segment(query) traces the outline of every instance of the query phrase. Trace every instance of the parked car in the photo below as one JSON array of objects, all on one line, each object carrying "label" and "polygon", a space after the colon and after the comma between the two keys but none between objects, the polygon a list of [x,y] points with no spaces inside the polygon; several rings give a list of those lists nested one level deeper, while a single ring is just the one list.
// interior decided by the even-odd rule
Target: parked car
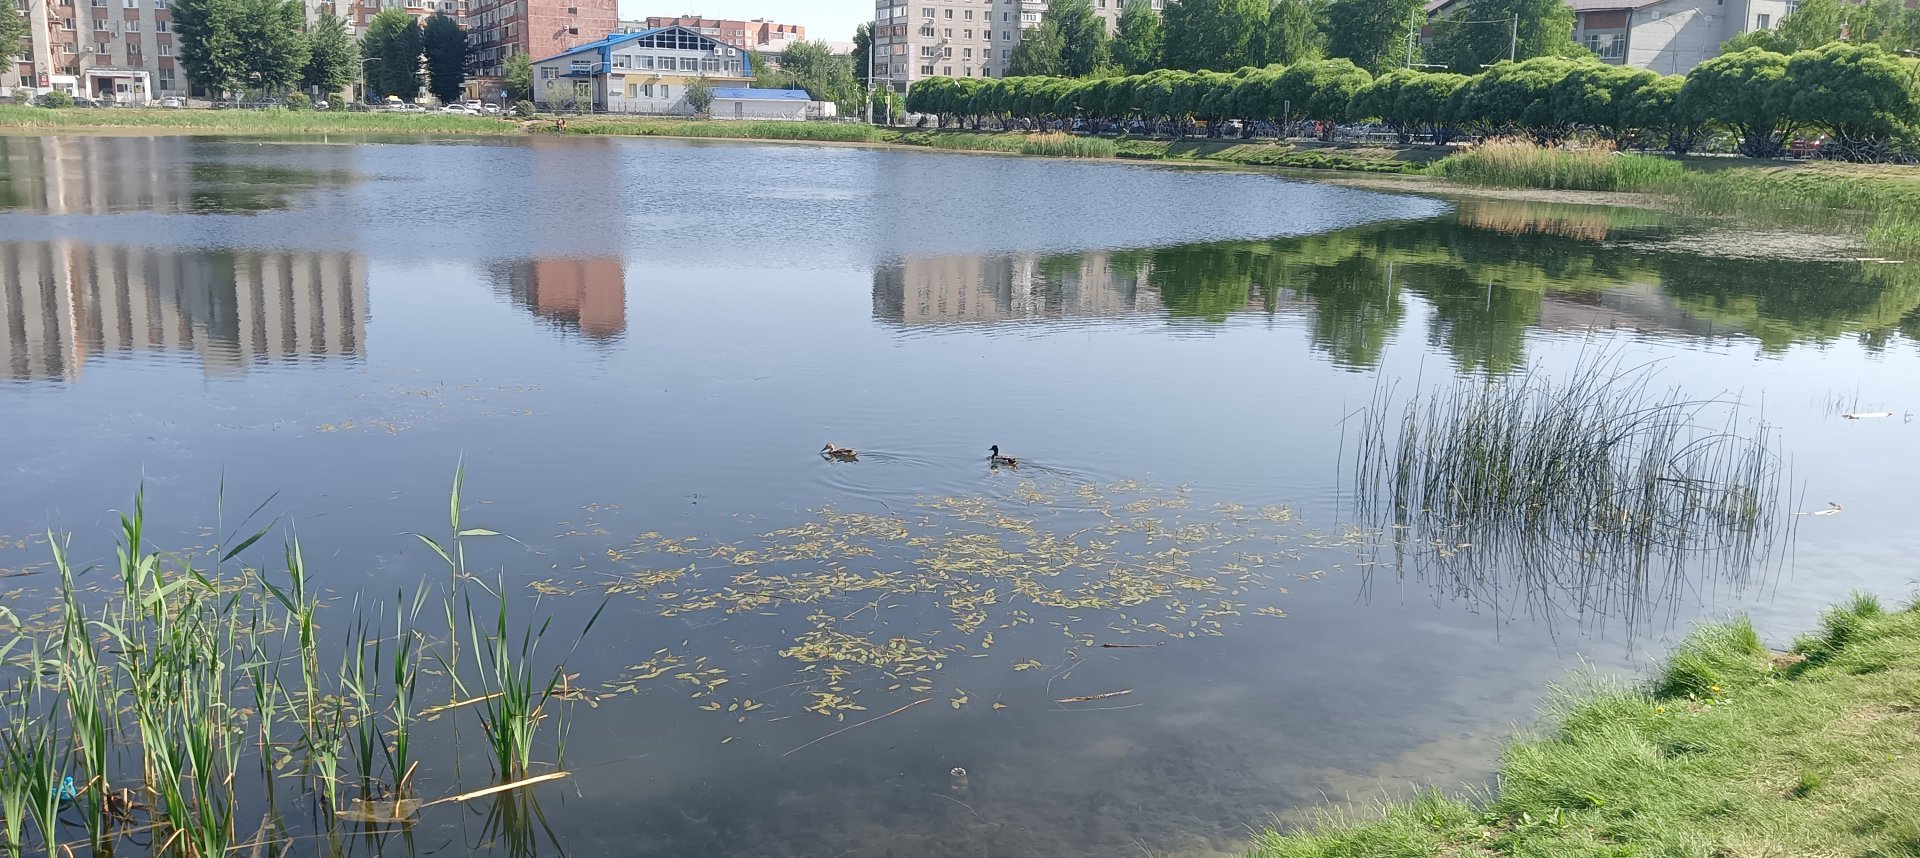
[{"label": "parked car", "polygon": [[487,115],[497,115],[501,113],[501,109],[499,105],[489,103],[482,106],[482,112]]},{"label": "parked car", "polygon": [[165,97],[160,100],[159,105],[162,108],[181,108],[185,106],[183,100],[177,97]]},{"label": "parked car", "polygon": [[331,108],[330,102],[326,100],[318,100],[313,103],[313,108],[317,110],[327,110]]},{"label": "parked car", "polygon": [[440,112],[461,115],[471,115],[471,111],[463,104],[449,104],[440,108]]}]

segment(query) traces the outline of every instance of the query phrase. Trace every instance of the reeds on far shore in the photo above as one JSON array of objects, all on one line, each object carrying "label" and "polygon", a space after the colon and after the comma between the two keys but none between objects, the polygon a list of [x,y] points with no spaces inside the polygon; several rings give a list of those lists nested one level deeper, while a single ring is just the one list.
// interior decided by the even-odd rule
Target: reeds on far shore
[{"label": "reeds on far shore", "polygon": [[[566,714],[537,707],[565,677],[561,661],[539,659],[531,643],[547,633],[549,620],[524,630],[509,623],[504,591],[479,594],[501,602],[485,655],[464,679],[455,672],[457,640],[431,641],[419,627],[420,613],[437,594],[450,621],[457,603],[472,610],[476,600],[458,573],[445,590],[423,586],[389,604],[356,604],[339,623],[337,641],[316,622],[320,606],[298,539],[288,539],[281,570],[221,569],[267,535],[272,525],[199,556],[165,553],[149,548],[144,497],[122,518],[107,592],[78,584],[63,541],[49,532],[57,580],[49,609],[31,616],[0,606],[0,854],[21,854],[31,825],[47,855],[69,854],[84,844],[63,842],[63,820],[81,822],[92,854],[108,854],[132,836],[153,853],[193,858],[225,858],[257,824],[263,835],[283,835],[282,819],[311,817],[323,835],[353,821],[335,818],[340,789],[350,783],[363,803],[415,807],[419,681],[430,663],[452,674],[443,680],[450,695],[466,684],[497,688],[496,675],[510,675],[534,706],[517,724],[512,755],[497,756],[493,784],[523,780],[543,749],[558,752],[558,743],[535,744],[539,726],[564,736]],[[490,738],[501,729],[496,713],[448,706],[450,732],[476,718]],[[453,535],[458,539],[491,531],[468,528]],[[523,646],[501,646],[517,633]],[[290,803],[313,812],[287,813]]]}]

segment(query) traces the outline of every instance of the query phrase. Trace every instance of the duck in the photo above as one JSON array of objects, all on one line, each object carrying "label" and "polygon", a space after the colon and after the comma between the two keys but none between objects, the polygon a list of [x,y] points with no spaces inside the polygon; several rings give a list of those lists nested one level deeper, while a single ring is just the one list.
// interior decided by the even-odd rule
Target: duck
[{"label": "duck", "polygon": [[997,444],[990,447],[989,464],[996,466],[1006,466],[1013,467],[1019,464],[1018,460],[1014,457],[1002,455]]},{"label": "duck", "polygon": [[857,461],[858,453],[855,449],[839,447],[830,442],[824,446],[820,452],[823,457],[839,461]]}]

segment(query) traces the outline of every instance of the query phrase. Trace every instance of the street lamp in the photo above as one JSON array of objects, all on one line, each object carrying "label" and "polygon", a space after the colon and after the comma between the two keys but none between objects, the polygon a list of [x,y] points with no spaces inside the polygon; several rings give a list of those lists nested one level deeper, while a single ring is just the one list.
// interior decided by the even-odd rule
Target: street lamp
[{"label": "street lamp", "polygon": [[369,62],[381,61],[382,57],[363,57],[360,61],[360,86],[361,92],[360,94],[362,103],[369,103],[366,98],[367,93],[366,64]]}]

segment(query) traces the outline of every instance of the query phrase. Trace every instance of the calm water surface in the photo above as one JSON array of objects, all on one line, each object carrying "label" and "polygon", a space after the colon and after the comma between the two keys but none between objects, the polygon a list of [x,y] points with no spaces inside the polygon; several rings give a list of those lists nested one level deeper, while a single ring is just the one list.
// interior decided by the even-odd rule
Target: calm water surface
[{"label": "calm water surface", "polygon": [[[203,543],[224,480],[229,509],[259,504],[297,529],[322,583],[336,595],[388,597],[444,570],[406,531],[443,527],[450,476],[465,457],[469,520],[518,538],[473,546],[476,564],[573,629],[606,597],[609,613],[570,664],[598,705],[578,707],[567,754],[575,778],[539,793],[552,838],[491,840],[476,813],[430,810],[410,840],[374,841],[362,851],[821,856],[1208,854],[1233,851],[1249,829],[1324,799],[1485,778],[1503,732],[1531,719],[1543,685],[1582,663],[1630,671],[1699,619],[1747,610],[1780,642],[1852,589],[1898,598],[1911,591],[1920,388],[1920,271],[1915,266],[1697,255],[1696,225],[1645,212],[1384,194],[1257,174],[839,148],[617,140],[320,144],[175,138],[0,138],[0,575],[0,596],[27,604],[46,583],[41,530],[73,531],[79,557],[110,558],[113,516],[143,483],[160,545]],[[1504,576],[1498,564],[1444,577],[1384,562],[1351,525],[1350,418],[1384,386],[1406,389],[1524,372],[1565,373],[1596,353],[1655,368],[1658,386],[1739,400],[1778,432],[1801,510],[1842,504],[1842,514],[1803,518],[1768,563],[1602,588]],[[740,592],[829,570],[868,582],[811,601],[748,602]],[[850,641],[900,646],[938,669],[832,674]],[[428,795],[474,786],[446,745],[418,778]],[[640,679],[661,655],[729,679],[710,693],[672,676]],[[1047,577],[1064,544],[1100,573]],[[864,451],[857,465],[819,459],[827,440]],[[986,467],[988,444],[1024,458],[1019,470]],[[832,731],[922,699],[909,710],[809,745]],[[1179,589],[1193,576],[1230,582],[1219,592]],[[808,642],[842,653],[809,661]]]}]

